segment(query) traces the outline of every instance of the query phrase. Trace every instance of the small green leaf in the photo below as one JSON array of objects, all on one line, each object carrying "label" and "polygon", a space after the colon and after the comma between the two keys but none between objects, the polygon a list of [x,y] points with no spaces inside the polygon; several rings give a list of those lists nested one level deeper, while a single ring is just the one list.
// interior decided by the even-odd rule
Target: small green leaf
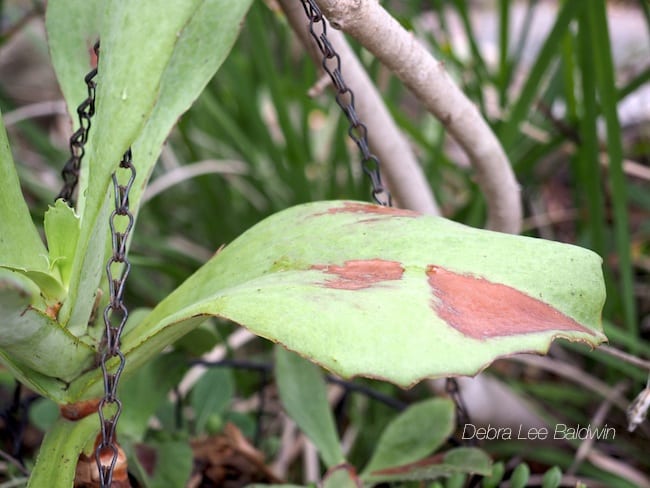
[{"label": "small green leaf", "polygon": [[562,472],[560,468],[556,466],[554,466],[547,471],[544,475],[542,481],[542,488],[555,488],[559,487],[562,481]]},{"label": "small green leaf", "polygon": [[444,456],[444,464],[451,466],[456,466],[461,471],[468,474],[478,474],[484,476],[489,476],[492,472],[492,461],[488,454],[477,448],[467,448],[463,447],[450,450]]},{"label": "small green leaf", "polygon": [[49,259],[50,267],[56,270],[61,279],[63,286],[67,288],[70,278],[74,258],[74,254],[79,234],[79,220],[73,209],[68,206],[63,200],[58,199],[52,207],[51,205],[45,214],[44,225],[49,254]]},{"label": "small green leaf", "polygon": [[514,470],[510,478],[510,484],[511,488],[526,488],[530,475],[530,469],[526,463],[520,463]]},{"label": "small green leaf", "polygon": [[192,390],[191,395],[191,402],[195,415],[195,433],[203,433],[209,418],[214,414],[223,414],[232,399],[234,392],[234,383],[232,371],[226,368],[211,368],[206,372],[196,384]]},{"label": "small green leaf", "polygon": [[482,488],[496,488],[502,480],[505,473],[505,466],[503,462],[498,462],[492,465],[492,474],[482,480]]},{"label": "small green leaf", "polygon": [[372,456],[361,476],[365,479],[376,471],[417,461],[432,453],[445,442],[452,433],[455,425],[455,406],[451,400],[444,398],[434,398],[411,406],[392,421],[383,432]]},{"label": "small green leaf", "polygon": [[327,398],[326,385],[321,372],[318,367],[281,347],[276,347],[275,351],[276,365],[276,376],[280,398],[288,414],[292,418],[315,445],[326,466],[333,467],[343,462],[344,458]]}]

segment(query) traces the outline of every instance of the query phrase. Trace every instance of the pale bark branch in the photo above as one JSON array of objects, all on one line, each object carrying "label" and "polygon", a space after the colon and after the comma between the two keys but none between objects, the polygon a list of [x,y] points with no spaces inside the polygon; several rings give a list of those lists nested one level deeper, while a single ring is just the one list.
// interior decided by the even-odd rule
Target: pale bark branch
[{"label": "pale bark branch", "polygon": [[475,169],[477,180],[488,202],[488,228],[517,234],[521,228],[522,212],[519,188],[504,150],[487,124],[474,105],[456,85],[446,71],[443,64],[435,59],[412,34],[407,32],[376,0],[316,0],[323,13],[334,27],[342,30],[352,36],[371,52],[401,80],[426,107],[434,115],[442,122],[448,131],[467,153]]},{"label": "pale bark branch", "polygon": [[[395,123],[376,88],[356,56],[347,43],[342,33],[329,28],[328,37],[341,58],[342,74],[346,84],[354,91],[356,110],[360,119],[368,128],[369,146],[381,161],[382,174],[396,201],[400,206],[431,215],[439,215],[439,210],[429,186],[409,144]],[[296,0],[278,0],[292,28],[307,49],[317,65],[321,66],[322,55],[318,52],[307,30],[308,21],[300,2]]]}]

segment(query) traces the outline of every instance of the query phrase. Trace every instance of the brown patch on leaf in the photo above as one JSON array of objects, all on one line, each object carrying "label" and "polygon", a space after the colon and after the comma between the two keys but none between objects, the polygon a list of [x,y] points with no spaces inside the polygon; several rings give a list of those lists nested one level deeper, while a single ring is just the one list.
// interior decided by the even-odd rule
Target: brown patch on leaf
[{"label": "brown patch on leaf", "polygon": [[263,454],[252,446],[234,424],[227,423],[222,434],[190,441],[194,456],[194,471],[187,485],[188,488],[196,488],[206,486],[210,486],[230,488],[242,487],[255,483],[269,484],[282,482],[270,470],[265,464]]},{"label": "brown patch on leaf", "polygon": [[59,310],[60,310],[62,306],[62,302],[57,302],[52,305],[48,305],[45,311],[46,315],[53,320],[57,320]]},{"label": "brown patch on leaf", "polygon": [[90,44],[88,48],[88,52],[90,60],[90,65],[92,69],[97,68],[99,59],[98,54],[95,49],[95,46],[93,42],[92,44]]},{"label": "brown patch on leaf", "polygon": [[379,282],[386,281],[401,280],[404,270],[398,262],[379,259],[371,259],[369,260],[350,260],[345,262],[343,266],[331,265],[312,265],[311,269],[317,270],[321,270],[328,274],[336,275],[336,279],[328,280],[322,285],[328,288],[350,290],[358,290],[368,288]]},{"label": "brown patch on leaf", "polygon": [[402,209],[358,202],[344,202],[342,207],[334,207],[316,215],[334,214],[343,213],[358,213],[393,216],[410,217],[418,217],[422,215],[412,210]]},{"label": "brown patch on leaf", "polygon": [[447,323],[465,335],[475,339],[483,339],[495,337],[552,331],[576,331],[596,335],[593,331],[583,326],[549,305],[509,286],[492,282],[483,278],[455,273],[438,266],[430,265],[427,270],[428,281],[436,298],[432,303],[432,308]]},{"label": "brown patch on leaf", "polygon": [[77,421],[97,412],[98,407],[100,400],[98,399],[93,399],[89,400],[85,400],[69,404],[60,405],[60,412],[62,417],[71,421]]}]

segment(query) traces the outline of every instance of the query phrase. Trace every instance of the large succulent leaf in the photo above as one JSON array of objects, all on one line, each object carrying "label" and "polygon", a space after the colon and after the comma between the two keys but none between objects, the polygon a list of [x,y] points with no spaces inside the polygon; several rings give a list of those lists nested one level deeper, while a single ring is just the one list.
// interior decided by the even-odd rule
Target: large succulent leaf
[{"label": "large succulent leaf", "polygon": [[158,1],[126,2],[115,0],[80,2],[76,0],[52,0],[48,6],[48,30],[56,72],[66,97],[80,97],[68,102],[71,109],[86,98],[82,75],[90,68],[89,50],[99,33],[101,40],[101,51],[98,69],[97,106],[81,176],[78,209],[82,221],[70,278],[69,298],[63,305],[59,318],[77,335],[82,335],[93,303],[92,297],[100,282],[105,258],[108,226],[109,188],[111,177],[127,147],[132,146],[137,175],[130,197],[131,208],[136,213],[141,194],[159,154],[163,142],[180,115],[191,105],[228,54],[238,34],[241,22],[252,0],[171,0],[164,2],[164,9]]},{"label": "large succulent leaf", "polygon": [[[344,377],[359,375],[384,379],[406,387],[423,378],[476,374],[496,358],[522,352],[545,352],[556,337],[595,345],[605,340],[599,320],[605,294],[600,259],[594,252],[571,245],[474,229],[444,219],[356,202],[321,202],[297,206],[279,213],[256,225],[211,259],[125,336],[122,345],[133,368],[193,327],[206,316],[220,316],[244,325],[256,334],[278,342]],[[79,395],[89,396],[94,388],[83,391],[80,383],[70,387]],[[86,389],[93,381],[83,379]]]}]

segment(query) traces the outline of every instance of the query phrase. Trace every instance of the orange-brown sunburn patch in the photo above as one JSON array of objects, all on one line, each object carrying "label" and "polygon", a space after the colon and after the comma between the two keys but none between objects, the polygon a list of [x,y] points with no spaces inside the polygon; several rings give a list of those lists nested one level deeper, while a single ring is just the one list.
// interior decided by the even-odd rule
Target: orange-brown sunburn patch
[{"label": "orange-brown sunburn patch", "polygon": [[398,280],[402,278],[404,270],[399,262],[377,259],[372,259],[368,260],[350,260],[345,262],[343,266],[331,265],[313,265],[310,269],[321,270],[328,274],[336,275],[336,278],[326,281],[323,286],[336,289],[357,290],[368,288],[379,282]]},{"label": "orange-brown sunburn patch", "polygon": [[344,202],[342,207],[337,207],[331,208],[324,212],[315,215],[335,214],[342,213],[361,213],[379,215],[410,217],[417,217],[421,215],[413,210],[402,209],[358,202]]},{"label": "orange-brown sunburn patch", "polygon": [[61,405],[60,410],[61,416],[66,419],[72,421],[80,420],[96,412],[100,401],[99,399],[93,399],[89,400],[85,400],[70,404]]},{"label": "orange-brown sunburn patch", "polygon": [[56,302],[55,304],[47,306],[46,311],[45,309],[45,314],[53,320],[57,320],[58,313],[62,306],[62,302]]},{"label": "orange-brown sunburn patch", "polygon": [[438,266],[429,265],[426,273],[435,298],[432,303],[432,307],[440,318],[465,335],[477,339],[550,331],[578,331],[596,335],[592,331],[547,304],[509,286],[491,282],[485,279],[452,272]]}]

